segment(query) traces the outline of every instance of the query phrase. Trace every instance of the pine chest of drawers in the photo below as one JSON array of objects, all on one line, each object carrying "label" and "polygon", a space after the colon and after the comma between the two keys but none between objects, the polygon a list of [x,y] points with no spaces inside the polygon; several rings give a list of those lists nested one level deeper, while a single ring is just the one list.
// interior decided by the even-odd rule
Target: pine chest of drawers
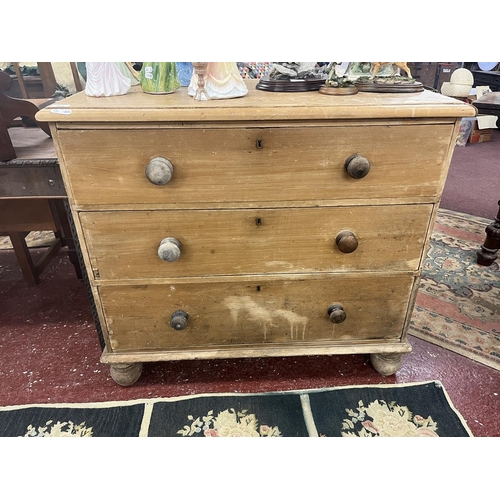
[{"label": "pine chest of drawers", "polygon": [[91,98],[80,92],[41,111],[36,118],[50,123],[104,345],[101,361],[110,365],[112,378],[121,385],[131,385],[139,378],[144,362],[182,359],[363,353],[370,354],[374,369],[387,376],[399,370],[403,354],[412,350],[406,336],[421,272],[461,118],[475,115],[474,108],[459,101],[426,91],[413,94],[360,93],[345,97],[327,96],[317,92],[277,93],[255,90],[255,82],[248,81],[249,95],[238,99],[195,102],[184,88],[170,95],[147,95],[136,88],[123,97]]}]

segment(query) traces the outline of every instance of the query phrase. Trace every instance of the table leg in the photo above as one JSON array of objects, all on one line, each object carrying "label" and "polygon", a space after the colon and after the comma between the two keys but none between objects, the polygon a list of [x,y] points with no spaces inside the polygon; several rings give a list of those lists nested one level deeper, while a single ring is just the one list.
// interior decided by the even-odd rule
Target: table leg
[{"label": "table leg", "polygon": [[[488,266],[492,264],[497,258],[498,251],[500,248],[500,207],[495,219],[496,220],[486,227],[485,231],[487,236],[482,246],[477,252],[477,262],[479,265]],[[500,199],[498,203],[500,205]]]},{"label": "table leg", "polygon": [[49,201],[54,218],[58,221],[59,232],[58,237],[61,237],[62,245],[67,247],[68,255],[69,259],[73,265],[78,279],[83,279],[81,268],[73,235],[71,229],[65,204],[63,199],[53,199]]}]

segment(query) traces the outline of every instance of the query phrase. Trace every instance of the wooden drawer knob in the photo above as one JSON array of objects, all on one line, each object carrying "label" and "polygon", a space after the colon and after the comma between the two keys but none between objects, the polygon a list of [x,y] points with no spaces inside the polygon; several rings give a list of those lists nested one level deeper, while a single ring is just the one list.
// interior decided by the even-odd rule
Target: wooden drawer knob
[{"label": "wooden drawer knob", "polygon": [[189,317],[188,313],[185,312],[181,310],[178,310],[173,313],[171,317],[170,324],[171,327],[176,330],[184,330],[188,325],[188,321]]},{"label": "wooden drawer knob", "polygon": [[342,305],[338,303],[336,303],[329,306],[328,311],[328,315],[330,319],[331,322],[337,324],[344,322],[346,318],[346,314],[344,310]]},{"label": "wooden drawer knob", "polygon": [[355,179],[359,179],[365,177],[369,173],[371,165],[368,159],[360,154],[355,154],[346,159],[345,164],[345,168],[347,172],[351,177]]},{"label": "wooden drawer knob", "polygon": [[167,237],[162,240],[158,248],[158,255],[161,260],[168,262],[173,262],[177,260],[181,255],[181,245],[180,241],[175,238]]},{"label": "wooden drawer knob", "polygon": [[358,241],[354,233],[350,231],[346,230],[340,232],[336,237],[336,243],[340,251],[344,253],[349,253],[353,252],[357,249],[358,245]]},{"label": "wooden drawer knob", "polygon": [[164,185],[168,183],[171,179],[173,174],[173,167],[172,163],[168,160],[162,157],[154,157],[149,163],[146,168],[145,174],[147,178],[152,184],[159,185]]}]

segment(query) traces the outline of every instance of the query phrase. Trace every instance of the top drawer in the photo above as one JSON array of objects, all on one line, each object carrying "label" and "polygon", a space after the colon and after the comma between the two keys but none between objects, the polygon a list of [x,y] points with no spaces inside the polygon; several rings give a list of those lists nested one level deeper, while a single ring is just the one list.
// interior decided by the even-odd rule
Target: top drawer
[{"label": "top drawer", "polygon": [[[168,129],[152,128],[129,130],[60,130],[58,134],[66,168],[70,179],[75,203],[82,205],[141,204],[258,203],[364,198],[393,198],[419,196],[437,196],[444,168],[447,164],[449,147],[453,131],[452,124],[422,125],[328,126],[277,128],[184,128]],[[174,168],[169,183],[159,186],[151,183],[144,174],[147,166],[154,157],[168,158]],[[370,161],[370,170],[364,178],[353,179],[345,169],[346,159],[358,153]]]}]

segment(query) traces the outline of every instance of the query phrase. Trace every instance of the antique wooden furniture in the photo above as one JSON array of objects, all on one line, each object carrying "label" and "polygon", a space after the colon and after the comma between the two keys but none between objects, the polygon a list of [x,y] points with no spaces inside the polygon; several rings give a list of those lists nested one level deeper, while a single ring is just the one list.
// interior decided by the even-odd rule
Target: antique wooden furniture
[{"label": "antique wooden furniture", "polygon": [[413,78],[420,82],[429,89],[434,89],[439,92],[441,89],[443,83],[450,81],[451,75],[458,68],[462,67],[462,63],[456,62],[408,62],[407,64],[411,71]]},{"label": "antique wooden furniture", "polygon": [[498,201],[499,209],[497,215],[494,221],[485,228],[486,236],[485,241],[477,252],[477,264],[485,266],[489,266],[497,259],[500,248],[500,200]]},{"label": "antique wooden furniture", "polygon": [[487,92],[473,102],[473,104],[477,109],[479,114],[489,115],[493,115],[498,117],[496,122],[497,128],[500,128],[500,92]]},{"label": "antique wooden furniture", "polygon": [[[65,204],[67,198],[52,140],[41,130],[37,128],[24,129],[16,126],[8,131],[11,142],[16,148],[17,158],[6,162],[0,162],[0,234],[9,236],[24,278],[29,284],[37,284],[43,270],[62,247],[67,247],[69,257],[74,266],[77,275],[81,280],[82,274]],[[38,259],[33,260],[33,252],[28,248],[25,238],[32,231],[52,231],[55,235],[53,243],[45,249]]]},{"label": "antique wooden furniture", "polygon": [[[487,235],[483,244],[477,252],[477,261],[479,265],[489,266],[496,260],[500,249],[500,208],[497,216],[493,222],[486,227],[485,231]],[[500,92],[488,92],[482,96],[473,103],[480,114],[493,115],[498,117],[496,122],[497,128],[500,128]],[[498,80],[500,83],[500,73],[498,72]],[[500,199],[498,203],[500,207]]]},{"label": "antique wooden furniture", "polygon": [[[52,97],[59,87],[51,62],[35,62],[38,75],[25,75],[22,68],[18,62],[12,62],[11,65],[15,73],[12,77],[13,85],[8,95],[15,98],[30,99],[46,99]],[[74,85],[77,92],[83,90],[83,87],[76,62],[69,62],[69,67]]]},{"label": "antique wooden furniture", "polygon": [[46,123],[38,123],[34,117],[39,110],[42,103],[48,101],[45,99],[41,102],[13,98],[6,95],[5,92],[11,88],[12,84],[11,77],[6,73],[0,70],[0,161],[8,161],[16,158],[16,152],[11,140],[8,129],[14,119],[20,117],[25,117],[31,119],[50,137],[50,129]]},{"label": "antique wooden furniture", "polygon": [[[16,76],[11,76],[5,72],[0,70],[0,161],[8,161],[17,157],[7,130],[15,118],[22,118],[26,123],[38,126],[50,136],[48,124],[36,122],[35,116],[38,110],[55,101],[54,95],[58,87],[51,62],[38,62],[37,66],[40,77],[23,76],[18,62],[12,63]],[[83,89],[75,62],[70,62],[70,66],[76,90],[80,91]],[[43,91],[36,92],[27,84],[36,78],[42,85]],[[19,88],[15,90],[13,83],[17,84]]]},{"label": "antique wooden furniture", "polygon": [[314,92],[282,93],[255,90],[255,81],[247,81],[250,93],[242,99],[194,101],[184,87],[173,94],[158,96],[144,94],[136,86],[128,95],[95,99],[81,93],[41,110],[36,118],[50,123],[105,342],[101,362],[110,364],[113,380],[125,386],[137,381],[144,362],[184,359],[362,353],[370,354],[373,365],[381,374],[393,374],[400,368],[402,355],[412,350],[406,336],[429,240],[462,116],[475,116],[473,106],[429,91],[410,94],[359,93],[353,96],[333,97]]},{"label": "antique wooden furniture", "polygon": [[472,70],[474,78],[474,86],[489,86],[492,91],[500,91],[500,71],[490,71]]}]

